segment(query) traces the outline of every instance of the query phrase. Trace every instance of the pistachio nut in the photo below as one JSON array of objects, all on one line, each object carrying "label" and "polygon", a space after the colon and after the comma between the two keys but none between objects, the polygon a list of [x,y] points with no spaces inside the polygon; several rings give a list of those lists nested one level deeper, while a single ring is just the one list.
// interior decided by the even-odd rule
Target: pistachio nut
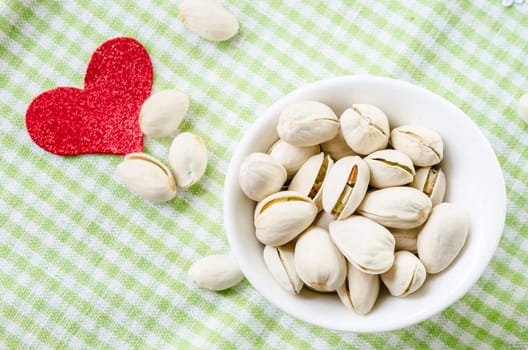
[{"label": "pistachio nut", "polygon": [[312,199],[302,194],[292,191],[282,191],[273,194],[267,197],[256,205],[254,217],[254,222],[256,229],[256,236],[259,241],[266,245],[279,246],[289,242],[311,225],[318,211],[316,206]]},{"label": "pistachio nut", "polygon": [[394,237],[396,242],[395,249],[397,251],[403,250],[415,253],[417,252],[417,236],[422,227],[421,225],[417,227],[408,229],[398,229],[394,228],[390,229],[390,230]]},{"label": "pistachio nut", "polygon": [[442,271],[448,267],[455,259],[464,245],[469,231],[469,218],[465,209],[454,204],[448,203],[441,203],[433,208],[429,219],[418,234],[417,243],[418,256],[424,265],[428,273],[434,274]]},{"label": "pistachio nut", "polygon": [[329,228],[331,237],[336,246],[352,265],[364,273],[375,274],[379,274],[385,272],[391,267],[394,257],[395,240],[391,233],[384,227],[372,220],[361,216],[353,215],[344,220],[338,220],[330,223]]},{"label": "pistachio nut", "polygon": [[329,171],[334,163],[330,156],[322,152],[309,158],[298,171],[293,178],[288,188],[291,191],[296,191],[308,196],[313,199],[319,210],[322,209],[322,203],[323,183]]},{"label": "pistachio nut", "polygon": [[330,107],[322,103],[314,101],[300,101],[285,108],[280,114],[277,129],[279,137],[284,141],[296,146],[311,146],[320,144],[335,137],[339,130],[339,122],[337,117]]},{"label": "pistachio nut", "polygon": [[290,178],[294,175],[309,158],[319,153],[321,148],[319,145],[304,147],[300,147],[292,145],[282,140],[279,140],[273,144],[268,151],[269,155],[283,165],[287,172],[287,177]]},{"label": "pistachio nut", "polygon": [[384,112],[375,106],[367,104],[355,104],[350,108],[346,109],[340,117],[340,123],[343,135],[346,142],[351,149],[357,153],[365,155],[387,147],[390,132],[388,119]]},{"label": "pistachio nut", "polygon": [[239,29],[239,24],[235,16],[225,8],[218,2],[214,0],[183,0],[180,5],[178,17],[188,29],[206,39],[214,42],[227,40],[236,35]]},{"label": "pistachio nut", "polygon": [[324,190],[322,196],[322,204],[325,211],[335,216],[339,221],[352,214],[360,204],[364,197],[368,187],[370,176],[370,172],[367,164],[358,156],[350,156],[339,159],[330,169],[323,184]]},{"label": "pistachio nut", "polygon": [[419,289],[425,281],[426,277],[426,271],[424,266],[420,260],[413,254],[407,251],[399,251],[395,253],[394,262],[391,268],[379,276],[389,291],[391,295],[402,297],[409,295]]},{"label": "pistachio nut", "polygon": [[244,277],[244,276],[234,258],[229,255],[219,254],[207,256],[193,263],[188,272],[188,274],[192,282],[199,287],[214,291],[218,291],[230,288],[238,284]]},{"label": "pistachio nut", "polygon": [[320,227],[312,226],[300,235],[296,242],[294,259],[296,270],[298,274],[307,286],[317,291],[326,292],[334,291],[344,283],[346,276],[346,263],[345,259],[333,243],[327,230]]},{"label": "pistachio nut", "polygon": [[189,108],[189,99],[185,94],[177,90],[172,89],[158,92],[147,98],[142,105],[139,115],[139,123],[141,130],[145,135],[156,138],[170,136],[175,134]]},{"label": "pistachio nut", "polygon": [[240,167],[239,174],[239,185],[246,196],[255,201],[260,201],[272,194],[280,191],[287,178],[287,173],[283,166],[277,161],[268,155],[263,153],[252,153],[245,158]]},{"label": "pistachio nut", "polygon": [[358,209],[358,213],[375,221],[382,225],[392,228],[400,228],[404,229],[417,227],[424,223],[427,219],[430,213],[432,206],[431,199],[422,192],[414,188],[398,186],[399,187],[391,187],[368,192]]},{"label": "pistachio nut", "polygon": [[378,297],[380,286],[379,276],[374,274],[368,274],[361,271],[354,267],[352,264],[348,263],[347,279],[341,287],[337,289],[338,296],[345,306],[352,309],[357,313],[361,315],[366,315],[371,311]]},{"label": "pistachio nut", "polygon": [[266,245],[263,251],[264,260],[273,277],[282,288],[292,294],[298,294],[303,286],[303,282],[300,278],[295,269],[294,257],[295,243],[291,242],[285,245],[277,247]]},{"label": "pistachio nut", "polygon": [[405,125],[392,129],[390,142],[394,148],[408,155],[416,166],[431,166],[439,163],[443,158],[443,144],[441,136],[435,131],[423,126],[417,125]]},{"label": "pistachio nut", "polygon": [[357,154],[347,145],[343,135],[341,127],[336,136],[328,141],[321,144],[322,151],[330,155],[331,159],[338,160],[347,156],[353,156]]},{"label": "pistachio nut", "polygon": [[364,159],[370,168],[370,185],[377,188],[381,188],[404,185],[412,182],[415,174],[415,170],[411,159],[405,154],[396,150],[388,149],[373,152]]},{"label": "pistachio nut", "polygon": [[324,229],[328,230],[329,226],[331,222],[336,220],[335,216],[325,211],[324,211],[319,212],[319,213],[314,221],[313,225],[324,228]]},{"label": "pistachio nut", "polygon": [[443,172],[440,168],[436,167],[424,167],[426,168],[421,168],[416,171],[416,175],[413,182],[409,185],[421,191],[422,191],[431,198],[432,203],[433,207],[440,203],[444,200],[446,189],[446,180],[445,176]]},{"label": "pistachio nut", "polygon": [[206,146],[200,136],[187,132],[185,132],[176,136],[173,140],[169,149],[169,163],[172,170],[178,186],[184,188],[188,188],[199,180],[205,172],[208,159]]},{"label": "pistachio nut", "polygon": [[520,116],[524,121],[528,123],[528,93],[526,93],[520,97],[518,103],[518,112]]},{"label": "pistachio nut", "polygon": [[158,160],[144,153],[132,153],[125,156],[123,162],[118,165],[117,172],[120,178],[131,191],[147,200],[157,203],[167,201],[175,197],[176,193],[176,183],[172,174],[168,168]]}]

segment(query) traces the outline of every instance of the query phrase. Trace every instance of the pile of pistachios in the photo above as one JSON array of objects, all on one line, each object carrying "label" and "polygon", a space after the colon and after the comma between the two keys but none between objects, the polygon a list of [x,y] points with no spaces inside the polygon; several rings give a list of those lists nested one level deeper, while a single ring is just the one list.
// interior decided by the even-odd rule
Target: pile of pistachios
[{"label": "pile of pistachios", "polygon": [[[171,200],[176,196],[177,188],[186,189],[198,181],[204,173],[207,165],[207,150],[203,141],[200,137],[188,132],[183,132],[174,137],[170,147],[168,157],[170,169],[159,160],[145,153],[132,153],[126,155],[123,162],[118,165],[117,172],[123,183],[128,187],[130,191],[152,202],[158,203]],[[143,103],[139,116],[139,125],[144,135],[154,138],[171,137],[175,135],[189,108],[189,99],[185,94],[177,90],[164,90],[152,95]]]},{"label": "pile of pistachios", "polygon": [[446,190],[446,178],[440,167],[443,156],[443,141],[438,133],[422,125],[402,125],[390,130],[388,115],[375,106],[367,104],[355,104],[345,110],[339,118],[328,105],[314,101],[300,101],[285,108],[279,116],[277,131],[279,138],[266,153],[253,153],[248,155],[240,166],[239,175],[240,188],[246,196],[257,202],[254,213],[255,237],[264,245],[263,254],[264,260],[274,278],[281,287],[293,294],[299,293],[304,286],[319,292],[336,292],[345,305],[360,314],[368,314],[376,303],[382,282],[392,296],[404,297],[415,292],[424,284],[427,275],[441,272],[451,264],[462,249],[469,231],[469,219],[466,210],[456,205],[443,202]]}]

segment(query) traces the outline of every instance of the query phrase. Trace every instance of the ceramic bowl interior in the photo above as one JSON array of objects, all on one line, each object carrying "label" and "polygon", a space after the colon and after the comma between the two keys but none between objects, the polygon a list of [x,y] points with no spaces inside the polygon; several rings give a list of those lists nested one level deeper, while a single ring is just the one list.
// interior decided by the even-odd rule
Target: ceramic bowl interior
[{"label": "ceramic bowl interior", "polygon": [[[465,294],[481,275],[495,252],[504,226],[506,203],[504,182],[501,169],[490,145],[477,126],[459,109],[441,97],[420,87],[401,81],[382,77],[364,76],[346,76],[319,81],[298,89],[282,98],[266,110],[250,128],[237,148],[230,163],[224,190],[224,219],[227,236],[232,251],[246,277],[256,290],[277,307],[297,318],[325,328],[356,332],[374,332],[398,329],[420,322],[445,309]],[[245,156],[253,152],[265,152],[277,138],[276,126],[280,110],[294,102],[307,99],[319,101],[328,105],[339,115],[353,103],[366,103],[375,105],[382,109],[389,117],[391,128],[405,124],[420,124],[434,129],[442,136],[444,143],[444,159],[442,166],[447,178],[446,201],[462,205],[468,210],[470,218],[470,231],[466,244],[457,258],[448,269],[437,275],[428,275],[426,282],[420,290],[405,298],[391,297],[383,287],[379,299],[370,314],[361,317],[342,305],[336,294],[321,294],[312,292],[306,288],[297,296],[290,295],[279,287],[266,267],[262,255],[263,247],[254,236],[253,213],[256,204],[244,196],[238,185],[238,170]]]}]

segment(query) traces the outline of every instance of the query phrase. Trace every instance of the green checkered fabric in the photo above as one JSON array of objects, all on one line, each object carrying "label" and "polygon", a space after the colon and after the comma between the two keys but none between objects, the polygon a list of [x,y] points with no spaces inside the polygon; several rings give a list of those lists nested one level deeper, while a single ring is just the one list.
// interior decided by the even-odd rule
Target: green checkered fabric
[{"label": "green checkered fabric", "polygon": [[[339,1],[279,1],[223,0],[240,21],[240,34],[228,43],[211,43],[188,31],[177,18],[177,1],[77,0],[51,1],[5,0],[0,5],[0,348],[113,348],[117,349],[292,348],[387,348],[527,349],[528,337],[528,125],[519,118],[516,108],[517,100],[528,88],[528,5],[501,6],[501,0],[477,1]],[[365,73],[393,77],[421,85],[455,103],[477,123],[496,151],[505,176],[508,204],[504,233],[497,252],[481,278],[462,299],[429,320],[403,330],[376,334],[358,334],[330,331],[296,320],[267,302],[246,282],[219,294],[196,289],[185,274],[192,262],[203,256],[229,250],[223,227],[222,190],[229,161],[244,133],[268,106],[285,94],[305,84],[327,77]],[[210,161],[205,175],[199,183],[167,204],[153,205],[130,193],[121,183],[114,172],[122,157],[105,155],[62,157],[47,153],[33,143],[25,130],[24,115],[29,102],[40,92],[58,86],[82,86],[86,66],[92,52],[107,39],[127,35],[142,42],[152,57],[155,75],[154,91],[177,87],[191,97],[191,107],[182,129],[201,135],[208,146]],[[170,139],[145,139],[146,152],[166,160]]]}]

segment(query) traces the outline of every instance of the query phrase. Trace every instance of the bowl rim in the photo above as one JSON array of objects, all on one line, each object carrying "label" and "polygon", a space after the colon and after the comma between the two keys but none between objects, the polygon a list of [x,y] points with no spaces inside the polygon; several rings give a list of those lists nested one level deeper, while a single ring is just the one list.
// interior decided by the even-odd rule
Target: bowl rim
[{"label": "bowl rim", "polygon": [[[497,249],[504,230],[507,206],[506,190],[502,169],[493,148],[476,123],[458,107],[443,97],[434,93],[423,87],[403,80],[373,75],[349,75],[327,78],[304,85],[283,96],[270,106],[266,107],[259,117],[250,126],[236,147],[231,158],[224,184],[223,196],[224,200],[224,226],[232,254],[239,264],[242,271],[253,288],[273,305],[295,318],[323,328],[348,332],[365,333],[389,331],[408,327],[426,320],[443,311],[465,295],[481,276],[489,264]],[[461,287],[442,304],[432,306],[427,312],[423,312],[414,318],[408,318],[399,323],[394,323],[378,328],[360,326],[352,327],[345,325],[341,327],[330,327],[323,322],[318,322],[306,317],[302,314],[294,314],[288,310],[285,304],[277,301],[273,296],[264,289],[258,287],[258,283],[244,262],[239,252],[243,248],[233,234],[235,227],[234,221],[236,216],[232,209],[231,190],[234,186],[238,186],[238,170],[237,166],[245,155],[243,150],[248,148],[252,135],[266,124],[268,119],[272,118],[278,107],[312,89],[323,89],[330,86],[350,81],[363,81],[396,84],[416,91],[449,106],[465,117],[465,121],[486,148],[485,152],[492,156],[494,167],[486,171],[494,171],[501,184],[499,193],[493,198],[502,204],[498,205],[497,219],[494,226],[490,230],[495,233],[494,239],[480,258],[482,264],[476,269],[474,274],[463,282]]]}]

